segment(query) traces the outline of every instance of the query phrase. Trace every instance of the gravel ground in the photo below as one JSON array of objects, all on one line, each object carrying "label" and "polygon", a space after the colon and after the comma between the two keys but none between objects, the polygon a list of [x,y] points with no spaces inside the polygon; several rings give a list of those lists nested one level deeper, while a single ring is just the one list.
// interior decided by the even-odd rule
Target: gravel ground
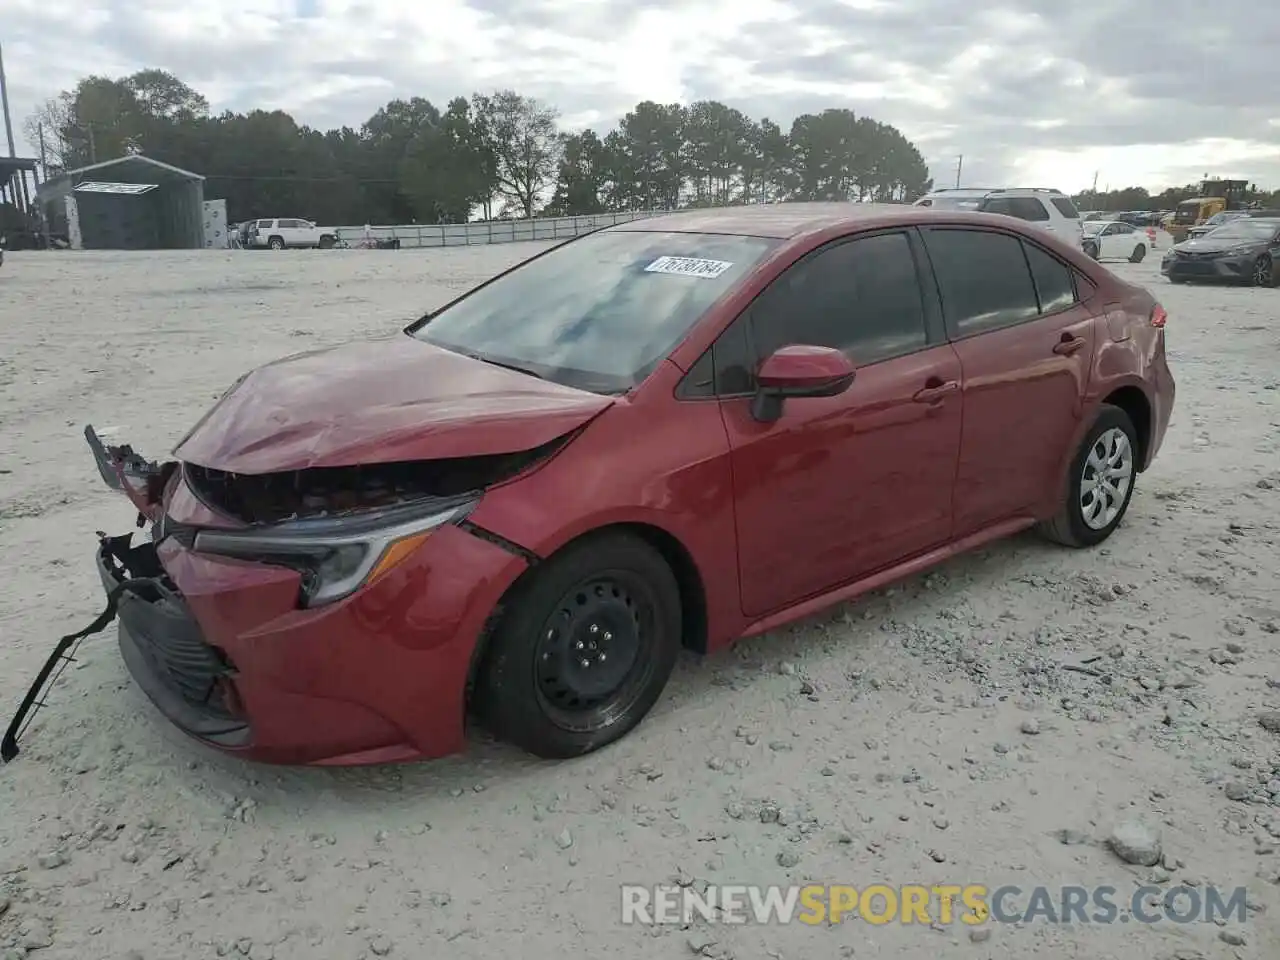
[{"label": "gravel ground", "polygon": [[[0,957],[73,958],[289,958],[564,956],[775,958],[816,957],[1203,958],[1280,956],[1280,720],[1268,731],[1267,711],[1280,711],[1278,506],[1280,502],[1280,291],[1168,286],[1152,261],[1114,269],[1154,286],[1170,312],[1168,336],[1179,399],[1161,458],[1140,483],[1124,526],[1103,549],[1075,553],[1020,536],[787,631],[682,666],[656,711],[624,743],[574,763],[544,764],[475,736],[466,756],[429,764],[354,770],[293,770],[247,765],[209,752],[172,731],[128,679],[112,640],[91,639],[26,738],[23,757],[0,771]],[[398,325],[536,249],[527,244],[442,251],[9,255],[0,274],[0,698],[4,722],[57,637],[86,625],[103,605],[91,560],[94,530],[129,530],[132,511],[99,482],[80,430],[88,420],[160,457],[242,370],[275,357]],[[684,883],[938,883],[1114,885],[1123,901],[1142,882],[1249,888],[1246,924],[1000,924],[978,933],[953,925],[622,926],[618,884],[669,882]],[[1139,866],[1155,854],[1106,841],[1118,824],[1131,845],[1162,844],[1158,864]]]}]

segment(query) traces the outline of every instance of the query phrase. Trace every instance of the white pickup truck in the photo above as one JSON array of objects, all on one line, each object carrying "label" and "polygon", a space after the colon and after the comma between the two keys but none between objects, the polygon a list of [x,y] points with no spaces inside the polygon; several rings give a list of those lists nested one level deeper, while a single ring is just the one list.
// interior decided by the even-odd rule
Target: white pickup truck
[{"label": "white pickup truck", "polygon": [[335,229],[320,227],[308,220],[280,218],[276,219],[259,219],[251,226],[249,245],[256,248],[266,248],[274,250],[305,248],[331,249],[337,245],[338,239]]}]

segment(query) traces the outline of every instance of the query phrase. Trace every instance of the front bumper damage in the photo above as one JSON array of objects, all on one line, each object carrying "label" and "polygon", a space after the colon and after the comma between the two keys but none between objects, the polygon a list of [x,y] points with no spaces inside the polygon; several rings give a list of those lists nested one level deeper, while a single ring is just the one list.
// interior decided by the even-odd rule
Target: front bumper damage
[{"label": "front bumper damage", "polygon": [[505,590],[530,565],[529,557],[469,524],[445,524],[386,574],[343,599],[312,608],[299,603],[302,573],[279,565],[211,554],[194,548],[201,530],[227,528],[192,491],[179,465],[148,462],[126,446],[106,446],[90,427],[85,434],[105,483],[129,497],[147,534],[100,535],[95,560],[107,598],[106,610],[84,630],[60,640],[23,701],[3,740],[4,761],[16,758],[20,739],[82,641],[118,620],[120,650],[132,678],[167,720],[200,743],[247,759],[271,763],[345,765],[433,758],[457,752],[464,744],[465,694],[476,644]]},{"label": "front bumper damage", "polygon": [[[82,640],[100,633],[118,617],[122,619],[121,646],[129,666],[155,660],[142,655],[133,637],[139,633],[151,633],[155,618],[149,611],[162,609],[172,617],[174,592],[150,542],[134,545],[132,533],[111,538],[99,531],[98,568],[106,594],[105,609],[86,628],[61,638],[47,659],[0,740],[0,762],[9,763],[20,754],[19,740],[47,702],[45,698],[74,657]],[[141,528],[156,515],[161,493],[171,474],[172,466],[146,461],[128,446],[106,446],[91,425],[84,431],[101,477],[108,486],[125,494],[138,510],[137,526]]]},{"label": "front bumper damage", "polygon": [[[162,568],[150,541],[134,545],[132,532],[112,538],[99,533],[98,568],[106,594],[106,606],[100,615],[83,629],[60,639],[26,694],[0,742],[0,760],[8,764],[20,754],[19,740],[46,702],[46,696],[74,658],[80,643],[120,618],[120,646],[128,668],[155,703],[168,714],[188,717],[192,730],[209,739],[233,737],[245,727],[220,711],[221,703],[215,696],[216,681],[227,672],[226,665],[192,636],[192,623]],[[169,691],[179,689],[192,698],[190,703],[178,703]]]}]

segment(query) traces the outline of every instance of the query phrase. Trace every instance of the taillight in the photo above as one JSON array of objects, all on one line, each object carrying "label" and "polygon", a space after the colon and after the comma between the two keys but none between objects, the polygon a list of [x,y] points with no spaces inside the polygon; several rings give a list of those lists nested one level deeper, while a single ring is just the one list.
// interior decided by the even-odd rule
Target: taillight
[{"label": "taillight", "polygon": [[1157,304],[1152,311],[1150,322],[1152,326],[1158,329],[1164,329],[1167,321],[1167,312],[1161,305]]}]

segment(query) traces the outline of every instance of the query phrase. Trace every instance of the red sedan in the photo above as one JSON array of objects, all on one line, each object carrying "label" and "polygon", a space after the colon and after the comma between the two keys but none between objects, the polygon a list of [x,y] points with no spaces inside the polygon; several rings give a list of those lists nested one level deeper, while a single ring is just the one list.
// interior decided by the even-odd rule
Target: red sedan
[{"label": "red sedan", "polygon": [[130,496],[151,539],[104,538],[96,556],[104,584],[118,602],[121,653],[136,681],[172,723],[203,742],[249,758],[281,763],[352,764],[437,757],[462,749],[468,711],[501,737],[545,758],[584,754],[627,734],[659,698],[682,646],[707,653],[829,607],[1034,524],[1068,547],[1096,546],[1114,532],[1164,436],[1176,390],[1164,354],[1165,312],[1148,293],[1018,219],[905,206],[786,204],[680,213],[621,225],[560,245],[498,276],[392,337],[284,358],[242,377],[160,464],[88,436],[104,479]]}]

